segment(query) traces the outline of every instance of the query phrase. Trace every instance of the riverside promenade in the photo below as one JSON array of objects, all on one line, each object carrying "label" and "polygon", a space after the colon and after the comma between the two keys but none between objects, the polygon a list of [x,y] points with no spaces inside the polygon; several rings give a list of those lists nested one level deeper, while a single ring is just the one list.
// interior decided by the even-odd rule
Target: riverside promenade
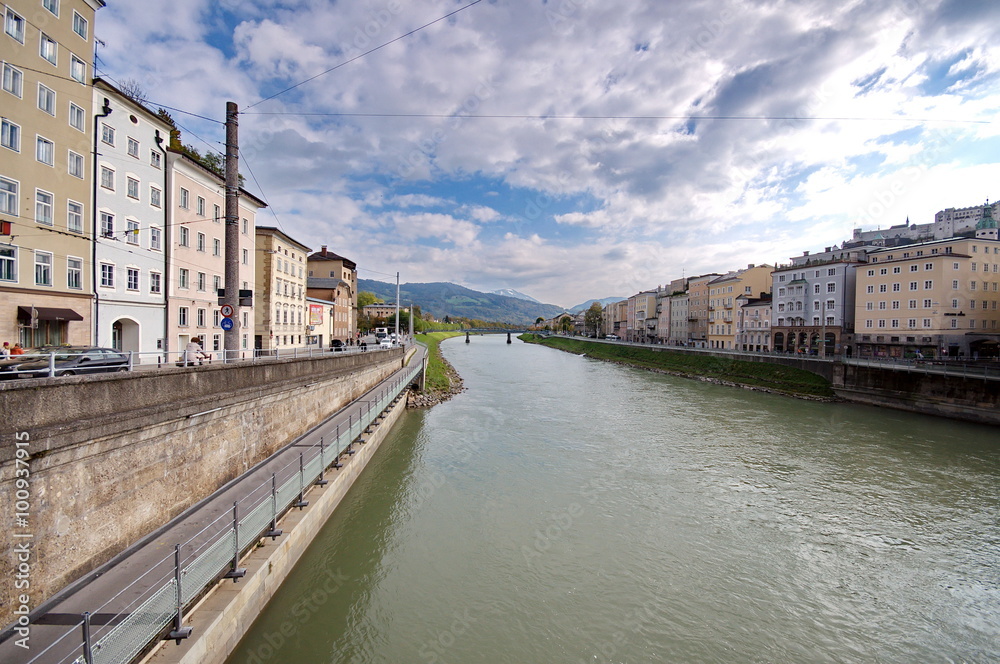
[{"label": "riverside promenade", "polygon": [[[11,664],[67,664],[73,662],[112,662],[126,664],[155,644],[146,635],[173,631],[178,636],[186,635],[187,613],[217,586],[243,583],[244,571],[239,560],[262,544],[282,543],[282,518],[286,511],[309,511],[310,490],[314,485],[335,484],[339,476],[354,478],[364,466],[364,450],[371,435],[389,411],[397,413],[406,388],[421,375],[427,350],[418,344],[407,349],[405,365],[382,382],[271,456],[91,573],[68,586],[30,614],[28,629],[7,628],[0,643],[0,661]],[[175,624],[179,608],[183,623]],[[341,482],[344,493],[351,483]]]}]

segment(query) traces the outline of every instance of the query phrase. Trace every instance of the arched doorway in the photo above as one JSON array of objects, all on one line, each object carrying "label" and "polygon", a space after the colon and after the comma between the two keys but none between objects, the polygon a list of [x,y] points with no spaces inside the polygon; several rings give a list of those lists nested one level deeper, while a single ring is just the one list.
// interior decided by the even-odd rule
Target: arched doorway
[{"label": "arched doorway", "polygon": [[121,352],[140,352],[140,329],[137,322],[128,318],[121,318],[113,322],[112,327],[112,347]]},{"label": "arched doorway", "polygon": [[784,345],[784,333],[780,332],[774,333],[774,341],[773,346],[774,350],[780,352],[785,350]]}]

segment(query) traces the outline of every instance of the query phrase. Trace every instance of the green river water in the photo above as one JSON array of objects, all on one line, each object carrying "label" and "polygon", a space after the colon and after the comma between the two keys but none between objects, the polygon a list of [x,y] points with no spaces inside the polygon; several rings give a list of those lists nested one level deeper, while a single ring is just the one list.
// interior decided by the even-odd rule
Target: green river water
[{"label": "green river water", "polygon": [[810,402],[644,372],[495,336],[448,340],[442,350],[465,380],[467,391],[430,411],[408,412],[231,658],[230,663],[413,663],[498,664],[678,662],[863,662],[1000,662],[1000,430],[877,408]]}]

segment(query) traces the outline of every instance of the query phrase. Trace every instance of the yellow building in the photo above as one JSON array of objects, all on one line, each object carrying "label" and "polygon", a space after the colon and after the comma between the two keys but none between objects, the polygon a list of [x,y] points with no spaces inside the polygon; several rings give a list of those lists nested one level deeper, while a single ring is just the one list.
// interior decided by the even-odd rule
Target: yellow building
[{"label": "yellow building", "polygon": [[990,239],[951,238],[943,240],[883,249],[871,253],[868,267],[858,267],[856,298],[856,343],[859,356],[897,358],[921,355],[925,357],[997,357],[1000,344],[1000,241]]},{"label": "yellow building", "polygon": [[0,61],[2,65],[2,88],[0,92],[0,294],[0,339],[28,347],[49,344],[90,344],[93,339],[93,212],[92,207],[94,114],[90,84],[95,12],[106,4],[103,0],[7,0],[4,4],[4,34],[0,35]]},{"label": "yellow building", "polygon": [[735,313],[739,307],[736,298],[742,295],[752,298],[758,298],[770,293],[772,266],[766,264],[758,266],[751,264],[746,269],[734,271],[708,282],[707,286],[708,296],[708,321],[707,340],[709,348],[722,349],[732,349],[736,348],[737,323]]},{"label": "yellow building", "polygon": [[309,314],[313,312],[313,320],[322,308],[312,309],[306,304],[306,257],[310,249],[275,227],[258,226],[255,231],[255,266],[256,280],[255,291],[258,298],[255,309],[254,349],[270,351],[288,348],[304,347],[318,344],[318,335],[311,334],[319,324],[310,323]]}]

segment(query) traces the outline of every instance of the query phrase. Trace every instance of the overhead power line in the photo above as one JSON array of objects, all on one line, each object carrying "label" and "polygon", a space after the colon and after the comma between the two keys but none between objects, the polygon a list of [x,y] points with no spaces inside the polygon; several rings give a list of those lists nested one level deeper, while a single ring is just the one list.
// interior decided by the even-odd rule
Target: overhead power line
[{"label": "overhead power line", "polygon": [[247,115],[278,115],[316,117],[349,117],[446,119],[457,117],[473,119],[520,119],[543,120],[669,120],[684,121],[721,120],[748,121],[759,120],[776,121],[836,121],[933,122],[983,124],[991,124],[993,121],[985,120],[899,117],[801,116],[705,115],[697,116],[675,115],[563,115],[545,114],[541,115],[523,114],[407,113],[302,112],[290,111],[256,111]]},{"label": "overhead power line", "polygon": [[396,42],[404,39],[430,26],[445,20],[479,3],[483,0],[475,0],[447,14],[422,25],[410,31],[379,45],[324,71],[319,73],[246,107],[246,110],[273,99],[344,66]]}]

